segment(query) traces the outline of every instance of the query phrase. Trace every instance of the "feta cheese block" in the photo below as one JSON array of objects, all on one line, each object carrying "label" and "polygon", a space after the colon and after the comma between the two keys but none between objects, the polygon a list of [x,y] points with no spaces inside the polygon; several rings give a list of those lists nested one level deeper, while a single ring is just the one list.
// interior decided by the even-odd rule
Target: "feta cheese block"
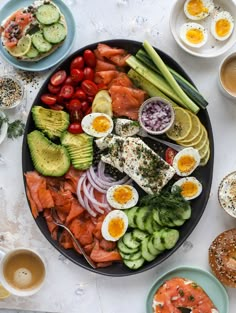
[{"label": "feta cheese block", "polygon": [[174,176],[175,172],[174,168],[166,162],[155,152],[139,138],[127,137],[124,142],[123,148],[124,172],[136,182],[143,190],[149,194],[157,193],[167,184],[170,179]]}]

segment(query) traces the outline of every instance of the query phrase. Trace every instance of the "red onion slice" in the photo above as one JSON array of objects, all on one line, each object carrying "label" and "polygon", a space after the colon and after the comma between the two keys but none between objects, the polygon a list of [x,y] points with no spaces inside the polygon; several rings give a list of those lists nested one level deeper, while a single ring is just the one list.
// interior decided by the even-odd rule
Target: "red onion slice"
[{"label": "red onion slice", "polygon": [[86,174],[83,174],[79,179],[77,187],[77,196],[80,204],[84,207],[85,207],[85,204],[83,198],[81,194],[82,185],[85,178],[86,178]]},{"label": "red onion slice", "polygon": [[97,215],[92,209],[89,205],[89,202],[86,196],[84,198],[85,208],[91,216],[96,217]]},{"label": "red onion slice", "polygon": [[107,192],[107,188],[105,189],[106,188],[102,188],[96,184],[96,183],[93,179],[89,170],[88,172],[87,170],[86,174],[89,181],[92,186],[98,191],[104,194]]},{"label": "red onion slice", "polygon": [[[98,205],[94,204],[92,204],[93,207],[98,213],[103,214],[104,214],[104,210],[101,209]],[[90,185],[88,188],[88,190],[92,198],[96,198],[94,196],[94,190],[93,186]]]},{"label": "red onion slice", "polygon": [[85,195],[91,203],[100,206],[98,207],[106,208],[107,206],[107,204],[101,203],[96,200],[97,199],[92,198],[91,194],[89,193],[88,188],[86,185],[86,180],[84,180],[83,183],[83,190],[85,194]]}]

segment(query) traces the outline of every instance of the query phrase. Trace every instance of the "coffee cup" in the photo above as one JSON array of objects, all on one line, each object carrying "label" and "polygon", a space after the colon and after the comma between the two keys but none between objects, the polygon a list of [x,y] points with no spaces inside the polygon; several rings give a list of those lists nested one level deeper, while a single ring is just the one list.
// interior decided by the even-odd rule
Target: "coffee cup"
[{"label": "coffee cup", "polygon": [[35,251],[28,248],[19,248],[6,252],[0,251],[0,282],[7,291],[14,295],[19,296],[30,296],[34,294],[40,290],[45,280],[46,274],[46,268],[45,263],[41,256]]},{"label": "coffee cup", "polygon": [[218,75],[219,75],[219,83],[221,92],[230,99],[235,101],[236,103],[236,52],[233,53],[225,57],[223,61],[221,62]]}]

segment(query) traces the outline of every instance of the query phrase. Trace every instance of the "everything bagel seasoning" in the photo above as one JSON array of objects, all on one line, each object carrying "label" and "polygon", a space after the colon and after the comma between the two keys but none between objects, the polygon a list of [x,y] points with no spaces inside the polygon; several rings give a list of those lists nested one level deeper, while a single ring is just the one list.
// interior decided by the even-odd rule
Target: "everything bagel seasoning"
[{"label": "everything bagel seasoning", "polygon": [[5,108],[9,108],[16,105],[16,103],[19,103],[23,96],[23,93],[21,85],[17,81],[10,77],[6,77],[0,77],[0,107]]}]

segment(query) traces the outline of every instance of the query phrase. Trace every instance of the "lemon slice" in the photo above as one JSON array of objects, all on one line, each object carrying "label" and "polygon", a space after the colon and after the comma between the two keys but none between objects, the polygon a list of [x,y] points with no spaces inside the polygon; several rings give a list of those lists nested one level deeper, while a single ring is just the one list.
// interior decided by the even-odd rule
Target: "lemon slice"
[{"label": "lemon slice", "polygon": [[173,124],[171,128],[166,133],[169,138],[175,141],[180,141],[186,138],[189,134],[192,128],[192,122],[191,117],[187,110],[184,109],[179,107],[174,107],[175,115],[175,119]]},{"label": "lemon slice", "polygon": [[205,156],[205,157],[200,160],[200,166],[205,166],[209,160],[210,156],[210,147],[208,146],[209,147]]},{"label": "lemon slice", "polygon": [[209,142],[206,129],[203,126],[202,128],[202,135],[199,141],[192,146],[196,149],[199,150],[201,150],[208,142],[209,144]]},{"label": "lemon slice", "polygon": [[2,300],[7,298],[11,295],[10,294],[0,283],[0,300]]},{"label": "lemon slice", "polygon": [[29,51],[31,47],[31,37],[28,33],[27,35],[22,37],[18,42],[16,46],[7,49],[12,56],[16,57],[20,57],[26,55]]},{"label": "lemon slice", "polygon": [[203,141],[204,141],[207,134],[205,129],[202,124],[201,126],[200,133],[198,137],[194,139],[194,140],[187,143],[186,143],[183,141],[177,141],[178,144],[186,147],[195,147],[199,145],[200,145],[200,148]]},{"label": "lemon slice", "polygon": [[182,142],[183,143],[187,144],[191,142],[191,143],[200,135],[201,131],[201,123],[198,117],[194,114],[190,112],[187,113],[190,115],[192,123],[192,127],[190,132],[187,137],[186,136]]}]

